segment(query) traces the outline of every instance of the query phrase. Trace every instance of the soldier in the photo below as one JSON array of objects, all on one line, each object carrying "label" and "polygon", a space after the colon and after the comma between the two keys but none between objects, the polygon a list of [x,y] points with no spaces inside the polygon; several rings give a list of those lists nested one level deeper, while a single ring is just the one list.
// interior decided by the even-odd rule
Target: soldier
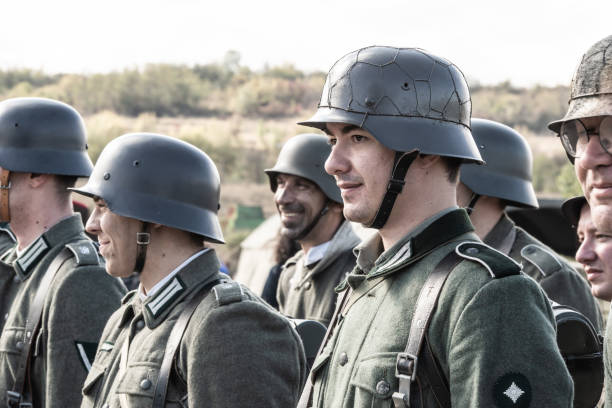
[{"label": "soldier", "polygon": [[378,234],[358,247],[357,266],[340,287],[339,309],[329,329],[327,342],[315,361],[310,378],[315,382],[311,392],[307,386],[299,405],[304,407],[310,393],[313,407],[423,406],[484,407],[570,407],[572,403],[572,381],[556,346],[554,320],[546,295],[533,280],[521,274],[519,264],[480,242],[464,210],[456,206],[457,173],[461,162],[482,162],[469,130],[471,103],[466,80],[454,64],[420,49],[374,46],[347,54],[333,66],[327,77],[318,111],[306,124],[326,131],[333,149],[324,167],[334,176],[343,196],[345,218],[378,229]]},{"label": "soldier", "polygon": [[302,134],[292,138],[283,146],[274,168],[264,170],[269,177],[277,209],[281,218],[281,234],[298,241],[301,247],[297,254],[284,263],[278,284],[277,297],[280,312],[292,318],[316,320],[327,326],[334,311],[336,295],[333,289],[355,265],[353,249],[360,241],[352,229],[350,222],[344,220],[342,213],[342,199],[333,177],[325,173],[324,164],[331,150],[326,136],[314,134]]},{"label": "soldier", "polygon": [[0,339],[0,398],[10,407],[77,407],[81,397],[80,390],[91,364],[104,324],[114,310],[118,308],[125,289],[121,283],[106,274],[96,248],[84,232],[80,215],[73,213],[70,193],[66,188],[73,186],[78,177],[88,177],[93,167],[86,151],[86,133],[81,117],[72,107],[57,101],[38,98],[15,98],[0,102],[0,217],[8,221],[17,243],[2,256],[3,265],[11,267],[17,289],[11,291],[11,302],[3,302],[6,319]]},{"label": "soldier", "polygon": [[295,405],[306,373],[302,344],[289,321],[242,286],[219,272],[220,263],[213,249],[203,243],[224,243],[217,214],[219,208],[220,182],[216,167],[206,154],[189,144],[166,136],[142,133],[123,135],[107,145],[101,154],[87,185],[74,191],[94,198],[95,208],[87,223],[87,230],[98,237],[101,253],[107,260],[107,273],[121,278],[137,271],[140,277],[140,287],[126,296],[121,307],[108,321],[89,375],[84,385],[82,407],[161,407],[166,406],[213,407],[287,407]]},{"label": "soldier", "polygon": [[[562,119],[550,123],[548,127],[559,135],[564,148],[575,168],[575,172],[585,197],[589,204],[593,223],[599,234],[612,234],[612,57],[612,34],[596,43],[584,54],[572,80],[568,111]],[[609,314],[606,328],[604,350],[605,380],[605,406],[612,406],[612,356],[609,351],[612,346],[612,326]]]},{"label": "soldier", "polygon": [[584,55],[573,77],[568,110],[565,117],[547,126],[558,134],[569,158],[575,166],[575,171],[585,196],[590,205],[593,220],[598,230],[612,232],[612,62],[612,35],[594,44]]},{"label": "soldier", "polygon": [[[20,281],[18,276],[14,272],[12,267],[1,262],[0,263],[0,334],[8,315],[8,310],[18,290]],[[8,250],[13,247],[16,241],[15,237],[7,223],[0,223],[0,255],[4,253]]]},{"label": "soldier", "polygon": [[532,155],[529,146],[520,134],[503,124],[487,120],[473,118],[471,122],[472,134],[486,165],[468,164],[461,165],[460,180],[457,192],[457,202],[466,208],[477,234],[484,242],[522,264],[524,272],[536,280],[544,290],[549,298],[561,304],[573,307],[589,318],[598,331],[602,327],[601,313],[587,283],[569,263],[551,249],[521,228],[516,226],[505,213],[506,206],[511,205],[527,208],[537,208],[538,204],[531,181]]},{"label": "soldier", "polygon": [[599,233],[592,221],[590,208],[584,196],[579,196],[570,199],[564,202],[562,208],[564,215],[576,228],[579,244],[575,258],[583,267],[589,281],[590,281],[592,294],[598,298],[607,301],[612,301],[612,237],[608,234]]}]

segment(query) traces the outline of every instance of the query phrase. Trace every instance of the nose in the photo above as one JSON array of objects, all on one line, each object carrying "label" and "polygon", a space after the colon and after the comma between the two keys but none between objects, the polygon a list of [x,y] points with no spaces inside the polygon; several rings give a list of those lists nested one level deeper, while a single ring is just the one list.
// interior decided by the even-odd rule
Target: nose
[{"label": "nose", "polygon": [[100,211],[96,205],[94,209],[88,219],[85,228],[87,232],[93,235],[98,235],[100,232],[100,226],[99,221],[100,215]]},{"label": "nose", "polygon": [[589,265],[596,261],[597,255],[594,249],[594,244],[591,239],[585,239],[581,244],[578,249],[575,257],[578,262],[584,265]]},{"label": "nose", "polygon": [[599,166],[608,166],[612,165],[612,155],[605,151],[601,145],[600,142],[599,136],[595,135],[591,136],[580,157],[576,158],[576,164],[586,169],[593,169]]},{"label": "nose", "polygon": [[292,203],[294,200],[295,196],[292,190],[291,186],[283,185],[277,187],[275,194],[275,201],[277,205],[286,205]]},{"label": "nose", "polygon": [[325,170],[328,174],[332,175],[342,174],[348,172],[350,164],[345,155],[344,149],[340,142],[340,138],[332,148],[330,154],[325,162]]}]

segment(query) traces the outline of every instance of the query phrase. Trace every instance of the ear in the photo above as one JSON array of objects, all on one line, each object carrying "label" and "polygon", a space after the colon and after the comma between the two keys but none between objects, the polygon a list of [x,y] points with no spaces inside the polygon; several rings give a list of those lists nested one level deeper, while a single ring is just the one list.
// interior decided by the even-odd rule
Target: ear
[{"label": "ear", "polygon": [[48,174],[32,173],[28,173],[27,172],[26,177],[28,184],[31,188],[39,188],[48,183],[52,181],[50,180],[55,176]]},{"label": "ear", "polygon": [[416,165],[423,169],[428,169],[430,168],[441,161],[441,157],[436,155],[424,154],[419,154],[414,162]]}]

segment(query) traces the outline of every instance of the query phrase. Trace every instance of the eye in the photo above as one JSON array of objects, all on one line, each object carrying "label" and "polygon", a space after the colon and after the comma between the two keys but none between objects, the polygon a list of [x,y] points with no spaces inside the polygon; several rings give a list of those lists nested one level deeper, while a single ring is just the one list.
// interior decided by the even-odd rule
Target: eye
[{"label": "eye", "polygon": [[328,142],[327,142],[330,146],[334,146],[336,144],[337,140],[336,138],[330,137],[329,139],[328,137]]},{"label": "eye", "polygon": [[366,136],[360,135],[358,134],[354,134],[356,135],[352,135],[352,139],[356,142],[361,142],[366,140],[367,138]]},{"label": "eye", "polygon": [[609,240],[612,236],[606,234],[598,233],[596,234],[595,235],[595,239],[600,242],[605,242]]}]

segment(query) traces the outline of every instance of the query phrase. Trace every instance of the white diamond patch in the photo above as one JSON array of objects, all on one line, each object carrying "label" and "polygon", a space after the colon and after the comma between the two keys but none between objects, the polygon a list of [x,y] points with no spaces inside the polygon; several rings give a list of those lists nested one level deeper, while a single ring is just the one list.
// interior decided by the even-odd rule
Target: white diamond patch
[{"label": "white diamond patch", "polygon": [[524,394],[524,391],[515,384],[515,382],[513,382],[510,386],[504,393],[507,397],[511,399],[514,404],[515,404],[518,399]]}]

